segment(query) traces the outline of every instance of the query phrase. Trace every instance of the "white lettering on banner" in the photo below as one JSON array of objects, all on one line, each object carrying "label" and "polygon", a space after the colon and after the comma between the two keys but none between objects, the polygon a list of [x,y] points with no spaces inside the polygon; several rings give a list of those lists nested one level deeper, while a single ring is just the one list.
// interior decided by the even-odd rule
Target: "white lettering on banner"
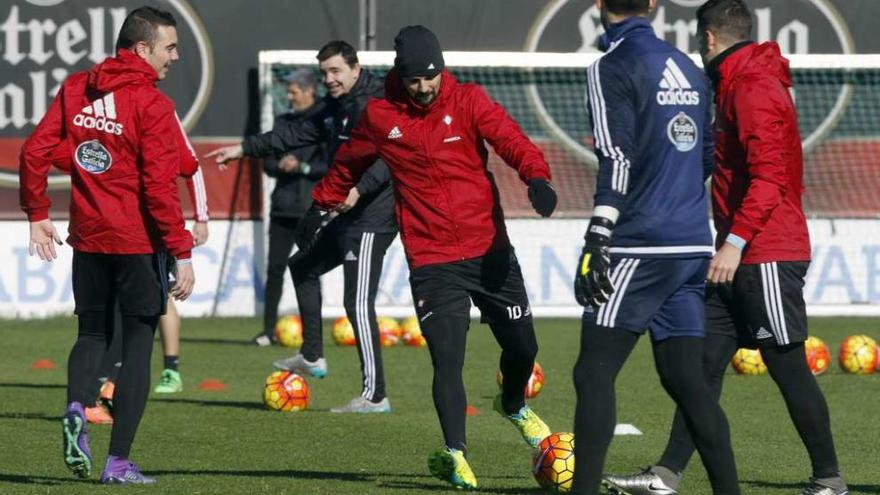
[{"label": "white lettering on banner", "polygon": [[[48,106],[48,101],[54,97],[72,67],[77,64],[88,54],[90,61],[97,63],[113,53],[113,46],[108,43],[105,32],[118,33],[126,15],[126,8],[88,8],[88,31],[78,19],[69,20],[59,26],[53,18],[22,20],[19,6],[13,4],[5,20],[0,25],[0,47],[3,61],[14,67],[28,60],[37,69],[28,72],[31,84],[27,88],[10,81],[0,89],[0,130],[10,127],[18,129],[39,123]],[[49,67],[56,59],[66,67]],[[26,99],[31,98],[31,112],[26,112]],[[11,74],[10,67],[0,67],[5,74]],[[48,83],[50,74],[52,83],[50,89]],[[89,40],[88,51],[84,43]],[[23,46],[27,46],[27,52],[23,51]]]},{"label": "white lettering on banner", "polygon": [[[34,0],[2,2],[0,13],[0,74],[4,75],[0,89],[0,132],[24,128],[38,124],[66,77],[74,71],[85,69],[115,53],[114,42],[129,9],[139,5],[132,0],[91,0],[99,6],[79,6],[65,9],[48,7],[61,1],[47,0],[45,4]],[[172,88],[171,96],[177,103],[184,127],[188,129],[195,125],[209,98],[213,76],[213,56],[207,33],[201,21],[186,0],[167,0],[168,6],[177,18],[177,27],[182,39],[192,40],[180,49],[196,51],[192,54],[187,53],[187,66],[199,68],[198,84],[194,94],[183,94]],[[0,170],[0,181],[17,182],[17,174],[11,174]]]},{"label": "white lettering on banner", "polygon": [[[774,17],[773,7],[757,7],[754,9],[755,27],[758,41],[773,40],[780,44],[783,54],[805,54],[810,52],[811,27],[801,19],[795,18],[781,24],[779,19]],[[695,53],[698,49],[696,37],[697,21],[694,15],[695,7],[687,10],[675,9],[676,16],[670,15],[670,9],[664,5],[659,5],[651,22],[653,28],[659,37],[665,39],[686,53]],[[604,32],[598,7],[593,5],[583,11],[578,19],[577,28],[581,38],[581,44],[577,51],[584,52],[596,51],[597,41]],[[848,37],[848,33],[844,33],[846,26],[841,27],[839,21],[828,14],[829,9],[823,0],[803,0],[812,5],[829,21],[843,44],[843,38]],[[568,0],[555,0],[556,8],[545,9],[551,16],[557,14]],[[535,46],[530,51],[540,51],[539,40],[535,39],[528,43]],[[548,20],[540,17],[534,21],[536,25],[549,24]]]},{"label": "white lettering on banner", "polygon": [[[880,220],[834,220],[834,229],[830,220],[810,220],[809,225],[814,243],[812,263],[806,279],[804,294],[809,306],[841,314],[861,309],[880,308]],[[262,314],[265,252],[254,255],[256,245],[260,251],[267,244],[254,242],[263,232],[262,223],[212,221],[212,235],[206,245],[192,251],[197,284],[193,296],[178,308],[186,316],[208,315],[215,311],[218,316],[253,316]],[[536,316],[574,316],[581,310],[574,302],[571,283],[577,258],[582,246],[582,232],[588,222],[584,219],[560,219],[556,220],[511,220],[506,223],[527,285],[531,310]],[[0,249],[13,262],[0,264],[0,317],[38,317],[56,314],[72,314],[71,273],[72,249],[66,245],[59,248],[59,259],[49,264],[27,254],[28,222],[5,222]],[[408,269],[402,247],[398,238],[387,251],[377,301],[378,313],[398,316],[413,315]],[[342,270],[334,270],[322,279],[326,317],[343,315]],[[296,311],[295,295],[290,281],[286,276],[281,313]],[[526,308],[513,306],[507,309],[511,319],[526,315]],[[67,226],[59,221],[56,225],[60,232]]]}]

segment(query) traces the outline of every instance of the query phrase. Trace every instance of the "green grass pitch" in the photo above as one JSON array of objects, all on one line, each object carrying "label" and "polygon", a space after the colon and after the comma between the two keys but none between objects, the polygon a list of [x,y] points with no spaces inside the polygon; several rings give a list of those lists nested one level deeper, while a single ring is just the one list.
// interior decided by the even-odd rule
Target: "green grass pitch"
[{"label": "green grass pitch", "polygon": [[[180,494],[425,494],[447,491],[448,487],[428,474],[425,455],[443,442],[431,401],[431,369],[426,348],[394,347],[383,351],[392,414],[360,416],[330,414],[327,409],[342,404],[359,393],[360,374],[356,349],[335,347],[325,327],[330,375],[323,380],[309,379],[312,393],[311,409],[302,413],[280,413],[264,409],[261,399],[262,384],[274,360],[291,354],[289,348],[256,348],[245,343],[260,325],[256,319],[188,319],[183,322],[181,367],[185,392],[160,398],[152,394],[131,457],[160,482],[152,488],[106,488],[97,484],[98,471],[90,480],[74,480],[62,462],[59,416],[64,406],[67,354],[75,337],[75,319],[0,322],[0,341],[4,342],[0,364],[0,494],[90,494],[110,492]],[[809,461],[770,377],[747,377],[728,374],[722,403],[728,415],[744,495],[792,495],[799,493],[810,474]],[[471,463],[484,493],[521,494],[540,493],[529,471],[530,452],[511,426],[491,410],[499,351],[485,325],[472,324],[465,373],[469,402],[481,412],[467,421]],[[839,458],[854,494],[880,494],[880,374],[865,377],[844,375],[835,362],[830,372],[817,378],[829,402]],[[655,461],[665,444],[673,407],[658,383],[647,339],[642,340],[618,379],[618,422],[634,424],[644,435],[615,438],[606,464],[609,472],[632,472]],[[575,399],[570,375],[579,344],[579,321],[547,319],[536,321],[541,348],[538,358],[546,373],[545,390],[530,403],[555,431],[571,431]],[[829,318],[811,320],[812,333],[827,341],[835,355],[841,340],[849,334],[864,333],[880,338],[880,319]],[[705,472],[696,458],[687,472],[680,492],[692,495],[710,494]],[[110,428],[93,425],[91,438],[97,471],[104,465]],[[228,386],[224,392],[201,391],[196,386],[205,379],[220,379]],[[45,357],[58,365],[52,370],[32,369],[31,364]],[[157,380],[162,361],[158,341],[154,353],[153,379]]]}]

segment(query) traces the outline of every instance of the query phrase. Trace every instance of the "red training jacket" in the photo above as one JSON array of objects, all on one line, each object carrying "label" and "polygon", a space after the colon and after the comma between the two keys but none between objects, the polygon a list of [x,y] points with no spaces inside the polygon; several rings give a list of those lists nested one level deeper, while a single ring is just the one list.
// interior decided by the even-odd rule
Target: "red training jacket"
[{"label": "red training jacket", "polygon": [[193,175],[196,169],[181,163],[176,137],[181,131],[172,101],[156,88],[157,74],[151,66],[129,50],[119,50],[116,56],[105,60],[88,71],[76,73],[65,80],[48,111],[22,148],[20,159],[20,199],[22,207],[31,222],[47,219],[50,202],[46,195],[47,177],[55,153],[64,140],[73,152],[73,165],[71,169],[72,195],[68,243],[82,252],[117,254],[148,254],[164,248],[177,258],[185,259],[191,257],[192,237],[185,227],[175,180],[179,173]]},{"label": "red training jacket", "polygon": [[487,169],[487,141],[506,163],[518,171],[524,183],[536,178],[550,180],[550,171],[542,153],[529,139],[501,105],[491,99],[481,87],[475,84],[460,84],[448,71],[443,71],[440,91],[436,100],[426,107],[418,106],[409,97],[393,69],[386,78],[386,98],[370,100],[349,140],[340,147],[330,170],[313,191],[314,204],[324,208],[331,208],[342,202],[364,172],[378,158],[384,159],[391,173],[396,201],[396,211],[402,240],[411,268],[480,257],[490,252],[509,246],[498,190],[491,173]]},{"label": "red training jacket", "polygon": [[[180,175],[185,181],[194,212],[193,219],[198,222],[208,222],[209,214],[207,203],[207,196],[204,177],[198,162],[198,158],[181,123],[180,132],[176,139],[179,153],[180,165]],[[69,174],[71,173],[73,164],[73,153],[67,140],[61,142],[52,155],[52,165]]]},{"label": "red training jacket", "polygon": [[811,256],[809,235],[801,201],[803,190],[803,157],[796,110],[789,88],[793,85],[787,60],[782,55],[776,42],[747,45],[733,52],[722,61],[718,68],[719,80],[716,89],[716,166],[713,173],[712,188],[713,216],[717,232],[716,248],[720,248],[730,232],[748,241],[741,261],[747,265],[777,261],[809,261]]}]

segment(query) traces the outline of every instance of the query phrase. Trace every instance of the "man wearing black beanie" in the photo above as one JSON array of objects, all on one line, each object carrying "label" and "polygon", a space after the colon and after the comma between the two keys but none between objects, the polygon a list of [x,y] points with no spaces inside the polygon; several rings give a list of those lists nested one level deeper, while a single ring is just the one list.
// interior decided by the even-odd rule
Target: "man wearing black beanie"
[{"label": "man wearing black beanie", "polygon": [[440,74],[445,66],[443,55],[438,41],[433,32],[423,26],[409,26],[402,29],[395,38],[394,47],[397,54],[394,65],[400,78],[404,79],[421,76],[431,79]]},{"label": "man wearing black beanie", "polygon": [[542,153],[501,106],[477,84],[461,84],[446,69],[437,36],[423,26],[404,27],[395,38],[396,64],[387,76],[385,98],[371,100],[349,140],[339,150],[330,171],[313,191],[314,204],[326,213],[333,209],[344,213],[346,192],[378,157],[385,161],[391,171],[401,234],[411,272],[410,280],[415,308],[430,351],[434,371],[433,396],[446,445],[428,455],[431,474],[460,488],[477,488],[477,481],[466,460],[465,413],[467,403],[462,376],[471,301],[477,305],[502,349],[500,367],[503,377],[502,392],[495,399],[493,408],[513,423],[528,444],[535,448],[551,430],[524,401],[524,391],[538,350],[529,303],[518,261],[507,236],[497,187],[487,167],[487,142],[508,165],[517,170],[522,181],[527,184],[532,205],[541,216],[550,217],[556,205],[556,193],[550,183],[550,169]]}]

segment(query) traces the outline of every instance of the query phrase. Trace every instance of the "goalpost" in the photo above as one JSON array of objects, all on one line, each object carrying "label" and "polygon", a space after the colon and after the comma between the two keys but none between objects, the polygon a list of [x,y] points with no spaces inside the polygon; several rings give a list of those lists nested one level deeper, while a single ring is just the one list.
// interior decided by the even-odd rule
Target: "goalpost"
[{"label": "goalpost", "polygon": [[[805,211],[808,216],[814,248],[813,265],[807,281],[806,294],[811,314],[880,314],[880,100],[880,55],[793,55],[789,57],[795,83],[794,92],[804,150]],[[499,187],[513,240],[527,275],[536,315],[573,315],[579,310],[562,292],[561,280],[579,251],[578,244],[593,204],[596,158],[592,150],[592,135],[584,104],[586,68],[602,54],[595,53],[443,52],[447,68],[462,82],[477,82],[501,103],[545,154],[552,168],[560,202],[553,220],[538,221],[516,174],[491,152],[490,167]],[[316,50],[260,51],[259,68],[263,130],[270,130],[275,115],[287,110],[282,76],[298,68],[317,68]],[[358,54],[362,67],[382,76],[392,67],[395,53],[362,51]],[[540,266],[529,268],[530,258],[538,258]],[[271,183],[263,191],[271,191]]]}]

